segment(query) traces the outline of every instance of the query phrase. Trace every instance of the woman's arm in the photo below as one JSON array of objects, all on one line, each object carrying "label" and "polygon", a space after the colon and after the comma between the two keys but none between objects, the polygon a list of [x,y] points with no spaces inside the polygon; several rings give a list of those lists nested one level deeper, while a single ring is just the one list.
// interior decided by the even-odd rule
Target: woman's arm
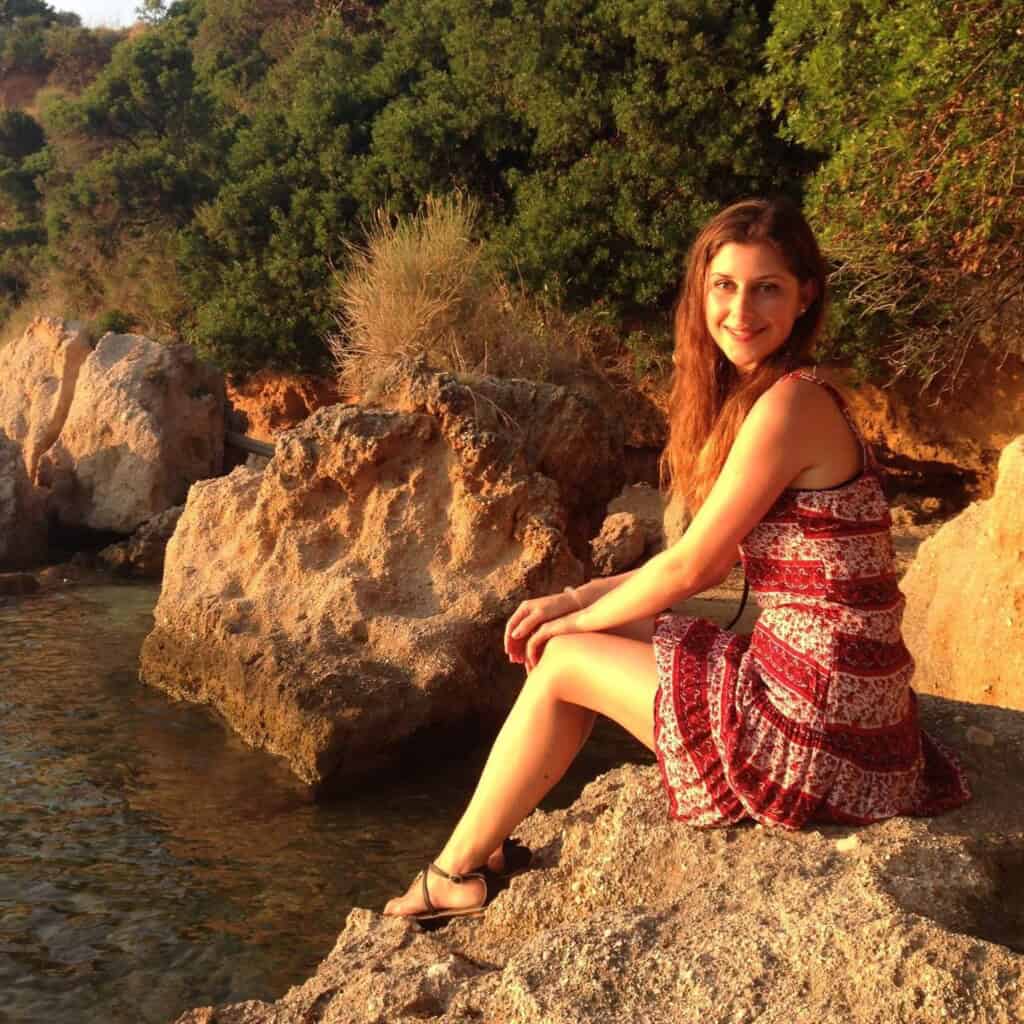
[{"label": "woman's arm", "polygon": [[560,632],[605,631],[638,619],[654,615],[719,581],[734,561],[737,546],[775,502],[784,488],[803,471],[822,458],[822,431],[817,429],[815,414],[809,415],[803,387],[817,389],[797,381],[783,381],[761,396],[745,419],[716,483],[682,538],[579,612],[541,625],[527,642],[527,665],[535,663],[547,638]]}]

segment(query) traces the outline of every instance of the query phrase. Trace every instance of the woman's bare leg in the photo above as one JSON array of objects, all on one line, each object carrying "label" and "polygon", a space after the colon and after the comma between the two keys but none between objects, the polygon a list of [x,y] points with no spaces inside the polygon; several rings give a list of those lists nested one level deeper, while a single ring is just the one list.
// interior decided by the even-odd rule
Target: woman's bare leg
[{"label": "woman's bare leg", "polygon": [[[592,727],[595,711],[615,720],[653,750],[653,703],[657,680],[652,644],[608,633],[561,635],[550,640],[537,667],[532,671],[498,735],[470,803],[435,863],[449,873],[467,872],[484,862],[565,773]],[[429,880],[432,901],[440,907],[466,906],[480,901],[479,886],[456,885],[432,874]],[[414,884],[406,895],[389,903],[384,913],[405,914],[424,910],[419,886]]]},{"label": "woman's bare leg", "polygon": [[[605,631],[607,634],[619,636],[649,644],[652,642],[655,621],[654,617],[642,619]],[[487,859],[487,866],[495,871],[502,871],[505,865],[502,847],[500,844]],[[582,731],[580,741],[572,760],[578,754],[589,738],[597,717],[597,712],[589,710],[589,723]]]}]

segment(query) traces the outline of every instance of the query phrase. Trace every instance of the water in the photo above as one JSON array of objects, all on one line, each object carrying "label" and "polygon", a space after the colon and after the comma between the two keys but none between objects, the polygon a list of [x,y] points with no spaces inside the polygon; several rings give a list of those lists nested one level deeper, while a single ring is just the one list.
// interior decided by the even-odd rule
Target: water
[{"label": "water", "polygon": [[[351,906],[378,907],[402,888],[441,845],[471,787],[483,752],[421,774],[412,782],[392,779],[332,803],[314,804],[276,758],[250,750],[202,709],[173,701],[137,682],[137,657],[158,593],[154,586],[86,586],[0,603],[0,1022],[167,1024],[189,1007],[249,999],[274,999],[309,976],[330,950]],[[557,804],[573,798],[587,777],[627,758],[648,756],[630,739],[605,731],[576,773],[554,797]]]}]

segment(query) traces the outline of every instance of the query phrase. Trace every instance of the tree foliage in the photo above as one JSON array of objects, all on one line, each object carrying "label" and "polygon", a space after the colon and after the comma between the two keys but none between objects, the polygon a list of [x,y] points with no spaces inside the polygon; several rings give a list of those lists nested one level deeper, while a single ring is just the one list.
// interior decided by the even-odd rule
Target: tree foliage
[{"label": "tree foliage", "polygon": [[0,285],[14,302],[44,270],[90,315],[118,309],[147,329],[186,337],[228,369],[323,367],[333,326],[331,282],[382,206],[398,217],[415,214],[426,197],[460,192],[478,201],[477,231],[488,260],[549,299],[631,320],[665,314],[689,240],[711,211],[745,194],[783,192],[802,197],[836,267],[841,329],[835,352],[929,376],[955,363],[980,334],[998,338],[1021,301],[1021,202],[1022,39],[1012,6],[993,0],[729,0],[177,0],[140,3],[140,29],[124,36],[92,32],[40,0],[0,0],[0,74],[39,65],[60,89],[42,102],[35,121],[0,120],[0,211],[7,244]]},{"label": "tree foliage", "polygon": [[1005,350],[1022,345],[1019,321],[1024,304],[1024,45],[1018,6],[993,0],[961,0],[939,5],[922,0],[828,0],[780,0],[774,10],[774,30],[766,49],[769,73],[765,88],[792,139],[829,156],[809,183],[807,205],[837,266],[835,277],[845,301],[846,351],[882,357],[898,370],[930,382],[937,375],[951,382],[970,347],[980,338]]}]

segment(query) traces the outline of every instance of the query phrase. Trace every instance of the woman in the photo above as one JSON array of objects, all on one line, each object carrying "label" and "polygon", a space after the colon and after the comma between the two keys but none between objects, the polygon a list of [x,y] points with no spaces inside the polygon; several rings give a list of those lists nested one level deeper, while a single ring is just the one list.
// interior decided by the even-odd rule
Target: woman
[{"label": "woman", "polygon": [[[903,601],[894,572],[889,514],[872,457],[837,393],[806,368],[825,308],[825,268],[811,230],[796,207],[784,201],[749,200],[732,205],[708,223],[691,250],[677,309],[669,442],[665,459],[671,486],[697,511],[682,539],[637,570],[521,604],[506,625],[505,650],[512,661],[526,664],[527,680],[497,739],[469,806],[437,860],[384,913],[428,918],[477,911],[486,903],[488,882],[517,866],[523,849],[503,841],[564,774],[601,712],[619,723],[658,755],[672,816],[698,826],[726,825],[746,819],[796,829],[809,820],[863,824],[899,814],[932,814],[958,805],[970,797],[958,764],[919,729],[910,681],[913,665],[900,635]],[[662,611],[722,581],[739,556],[762,609],[749,640],[698,619]]]}]

